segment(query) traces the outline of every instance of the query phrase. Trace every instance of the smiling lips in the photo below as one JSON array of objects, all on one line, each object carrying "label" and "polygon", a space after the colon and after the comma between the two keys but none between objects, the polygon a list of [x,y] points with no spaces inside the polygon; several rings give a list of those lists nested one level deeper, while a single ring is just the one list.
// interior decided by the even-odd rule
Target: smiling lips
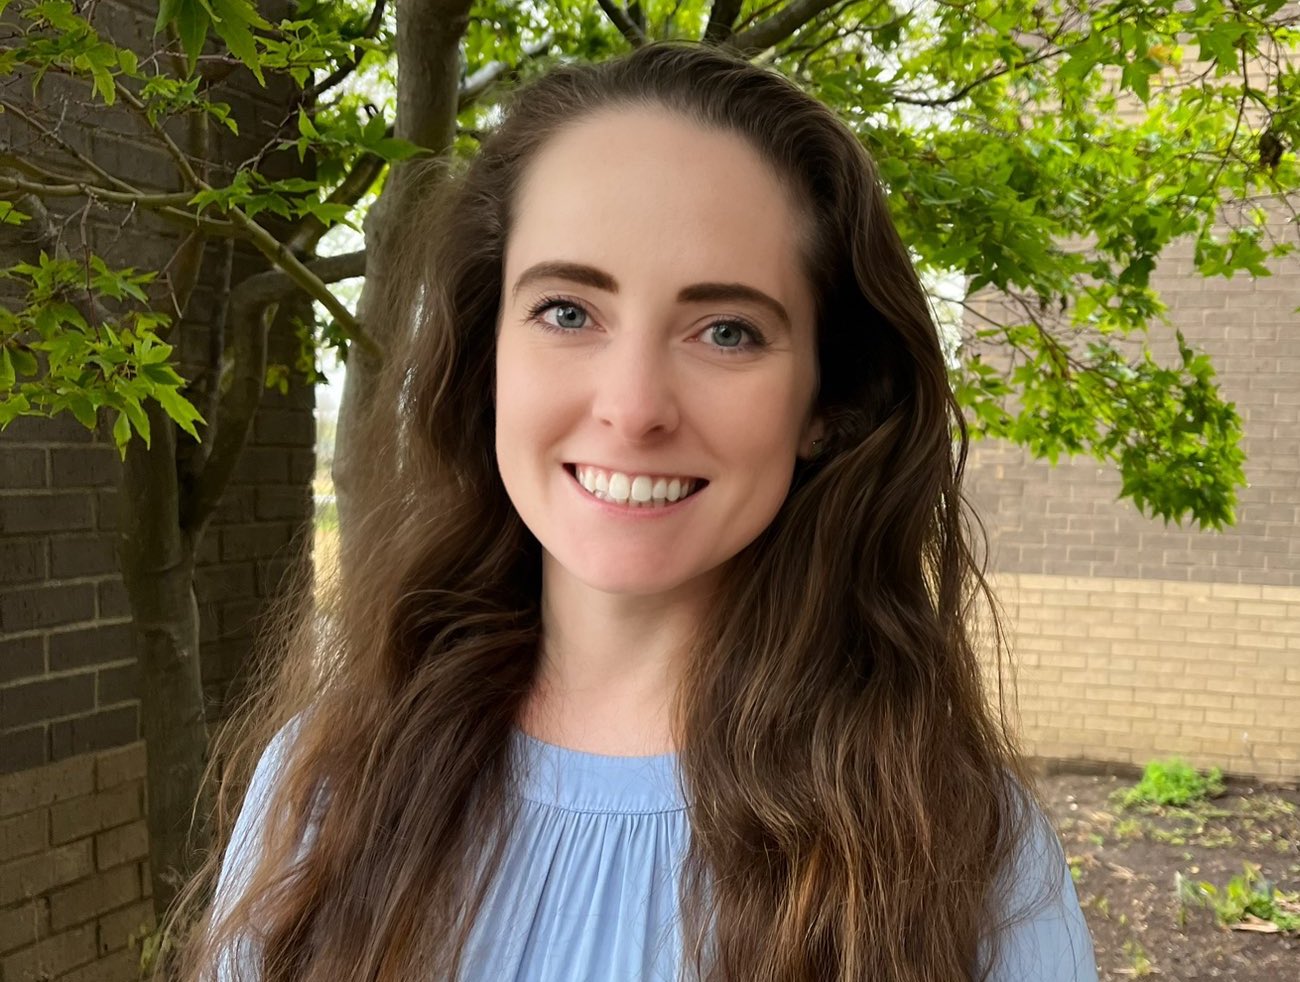
[{"label": "smiling lips", "polygon": [[601,500],[628,507],[655,508],[684,499],[706,485],[707,481],[697,478],[689,477],[631,474],[584,465],[565,465],[589,493]]}]

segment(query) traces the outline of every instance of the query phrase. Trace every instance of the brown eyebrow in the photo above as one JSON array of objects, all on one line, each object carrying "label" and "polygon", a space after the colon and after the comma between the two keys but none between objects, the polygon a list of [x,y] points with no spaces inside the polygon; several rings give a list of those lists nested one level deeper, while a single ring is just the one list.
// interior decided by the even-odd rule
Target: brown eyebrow
[{"label": "brown eyebrow", "polygon": [[[680,303],[709,302],[750,302],[765,307],[779,318],[788,332],[791,328],[790,318],[784,306],[774,298],[756,288],[740,283],[704,282],[683,287],[676,300]],[[518,277],[512,292],[512,299],[525,286],[531,282],[544,279],[561,279],[615,294],[620,290],[615,278],[606,272],[585,264],[560,261],[544,261],[531,266]]]}]

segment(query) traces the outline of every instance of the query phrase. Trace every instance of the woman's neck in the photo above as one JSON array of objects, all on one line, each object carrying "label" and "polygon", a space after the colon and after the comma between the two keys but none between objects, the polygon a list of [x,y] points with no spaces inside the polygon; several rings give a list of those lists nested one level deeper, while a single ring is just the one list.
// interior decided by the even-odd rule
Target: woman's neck
[{"label": "woman's neck", "polygon": [[683,659],[697,630],[700,617],[700,590],[679,590],[674,596],[640,597],[606,594],[593,590],[554,566],[544,568],[542,606],[542,634],[538,680],[521,713],[520,728],[534,737],[563,747],[618,756],[637,756],[668,752],[674,749],[670,709],[683,673]]}]

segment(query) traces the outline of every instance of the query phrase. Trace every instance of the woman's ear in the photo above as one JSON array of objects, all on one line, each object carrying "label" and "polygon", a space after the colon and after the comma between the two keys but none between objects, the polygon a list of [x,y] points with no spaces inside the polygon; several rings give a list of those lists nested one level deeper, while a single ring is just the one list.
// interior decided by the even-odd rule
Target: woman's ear
[{"label": "woman's ear", "polygon": [[799,457],[806,460],[816,457],[823,449],[826,435],[826,426],[824,418],[819,414],[815,414],[804,428],[800,442]]}]

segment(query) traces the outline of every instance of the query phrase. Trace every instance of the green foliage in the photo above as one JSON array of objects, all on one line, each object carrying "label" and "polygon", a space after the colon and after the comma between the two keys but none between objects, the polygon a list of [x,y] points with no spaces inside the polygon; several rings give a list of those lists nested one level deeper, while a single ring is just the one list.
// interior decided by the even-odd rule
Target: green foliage
[{"label": "green foliage", "polygon": [[1184,806],[1220,795],[1225,789],[1220,769],[1212,767],[1204,776],[1184,760],[1174,758],[1164,761],[1148,762],[1138,785],[1117,794],[1123,808],[1143,806]]},{"label": "green foliage", "polygon": [[[1007,439],[1050,461],[1085,453],[1121,472],[1121,495],[1155,518],[1217,529],[1231,524],[1244,476],[1241,416],[1220,391],[1211,362],[1171,329],[1153,278],[1172,245],[1188,243],[1196,276],[1265,278],[1293,260],[1293,244],[1276,232],[1268,203],[1299,188],[1300,34],[1277,0],[1105,0],[1089,4],[994,0],[919,5],[874,0],[837,5],[755,56],[837,109],[877,160],[895,220],[929,282],[959,281],[971,307],[951,369],[952,386],[975,436]],[[103,38],[91,23],[93,7],[62,0],[21,0],[17,33],[0,46],[0,73],[26,75],[36,87],[51,71],[83,82],[89,101],[132,104],[155,133],[202,113],[213,126],[239,132],[214,70],[238,66],[266,84],[280,77],[303,87],[346,76],[292,107],[257,155],[234,173],[185,186],[192,196],[181,211],[224,227],[358,227],[386,166],[427,152],[394,136],[394,13],[373,21],[371,0],[303,0],[274,22],[251,0],[160,0],[154,30],[158,57],[142,57]],[[503,64],[512,70],[459,110],[452,154],[473,155],[511,87],[564,60],[599,61],[626,50],[628,43],[594,0],[558,0],[522,5],[503,0],[475,0],[461,43],[461,79]],[[708,0],[646,0],[639,6],[647,38],[700,38],[712,6]],[[742,5],[737,31],[795,9],[789,1]],[[337,322],[316,325],[307,343],[336,345],[346,360],[348,339]],[[366,193],[338,194],[359,168],[377,158],[382,162]],[[314,179],[281,178],[297,160],[314,166]],[[0,225],[23,221],[14,205],[0,200]],[[288,385],[288,366],[269,366],[268,385]],[[0,391],[8,417],[28,410]],[[541,57],[525,54],[545,37],[550,41]]]},{"label": "green foliage", "polygon": [[1238,924],[1251,917],[1273,925],[1281,932],[1300,932],[1300,892],[1279,890],[1274,883],[1262,876],[1260,865],[1248,862],[1244,864],[1243,873],[1233,877],[1221,888],[1208,881],[1193,881],[1176,873],[1176,891],[1180,909],[1186,906],[1205,906],[1213,909],[1219,921],[1226,925]]},{"label": "green foliage", "polygon": [[180,36],[187,60],[188,71],[193,72],[210,28],[218,35],[231,53],[247,66],[261,82],[265,84],[258,47],[253,33],[254,29],[267,29],[271,27],[258,13],[252,0],[160,0],[155,32],[160,31],[170,24],[174,24]]},{"label": "green foliage", "polygon": [[[156,331],[168,325],[166,316],[130,304],[148,302],[144,289],[156,274],[129,269],[111,269],[95,255],[87,263],[40,254],[38,264],[19,263],[0,273],[25,289],[24,304],[16,313],[0,306],[0,430],[20,415],[51,415],[70,411],[85,427],[95,427],[101,407],[115,411],[112,436],[123,457],[133,429],[149,445],[150,424],[142,403],[155,398],[170,418],[197,439],[193,423],[205,421],[180,391],[185,382],[168,363],[173,347],[161,341]],[[109,317],[98,317],[101,299],[126,302],[123,310]]]}]

